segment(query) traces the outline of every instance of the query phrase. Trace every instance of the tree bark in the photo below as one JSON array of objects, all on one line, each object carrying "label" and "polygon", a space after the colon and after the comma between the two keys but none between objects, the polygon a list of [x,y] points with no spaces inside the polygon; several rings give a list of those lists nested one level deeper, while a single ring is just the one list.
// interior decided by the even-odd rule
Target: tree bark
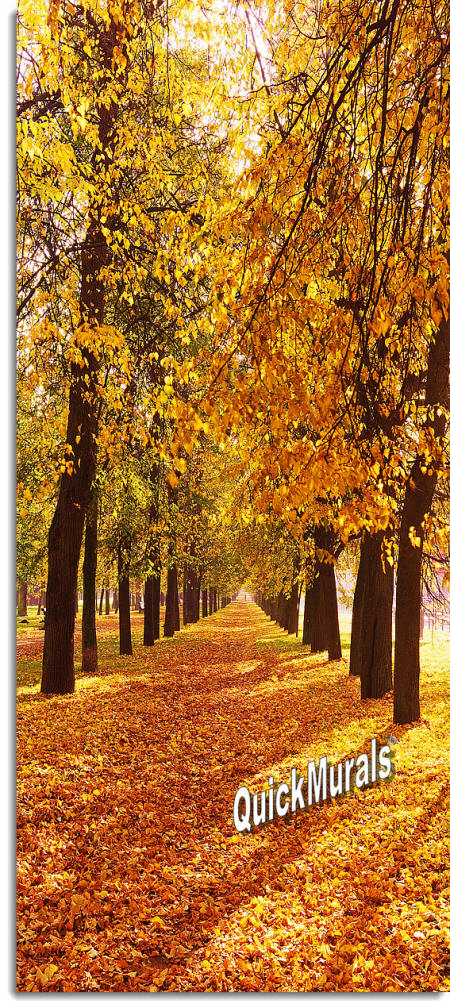
[{"label": "tree bark", "polygon": [[119,647],[121,655],[132,655],[131,621],[130,614],[130,592],[129,569],[130,545],[129,540],[124,539],[119,546],[118,557],[119,595]]},{"label": "tree bark", "polygon": [[187,568],[184,564],[183,573],[183,625],[186,625],[188,621],[188,611],[187,588]]},{"label": "tree bark", "polygon": [[392,690],[392,615],[393,593],[393,569],[386,560],[384,570],[382,560],[382,550],[385,533],[381,531],[372,535],[366,534],[361,544],[360,568],[362,564],[363,583],[360,634],[359,640],[360,644],[361,698],[381,698],[387,692]]},{"label": "tree bark", "polygon": [[104,587],[102,587],[100,593],[99,606],[98,611],[99,615],[103,615],[103,609],[104,591],[105,591]]},{"label": "tree bark", "polygon": [[305,589],[305,596],[303,628],[302,645],[310,645],[312,637],[312,622],[313,610],[314,590],[313,585]]},{"label": "tree bark", "polygon": [[[332,661],[342,658],[341,648],[334,563],[323,561],[317,556],[315,568],[316,575],[313,586],[312,606],[311,641],[311,653],[328,650],[328,660]],[[316,546],[320,549],[331,553],[332,541],[330,533],[318,526],[315,533]]]},{"label": "tree bark", "polygon": [[144,592],[144,629],[143,646],[150,646],[154,645],[155,638],[154,633],[154,621],[153,598],[153,582],[151,577],[147,577],[145,581]]},{"label": "tree bark", "polygon": [[288,600],[287,621],[287,628],[288,634],[298,634],[298,615],[299,587],[298,582],[296,579],[292,586],[290,595]]},{"label": "tree bark", "polygon": [[109,615],[110,613],[110,589],[108,585],[105,590],[105,615]]},{"label": "tree bark", "polygon": [[164,637],[172,637],[175,631],[179,631],[180,625],[178,593],[178,588],[177,569],[176,564],[168,566],[167,575],[167,588],[164,627]]},{"label": "tree bark", "polygon": [[350,648],[350,654],[349,675],[357,677],[361,677],[362,658],[362,632],[363,610],[364,592],[366,584],[365,578],[367,570],[363,557],[363,544],[361,540],[360,549],[360,558],[354,593],[352,609],[351,641]]},{"label": "tree bark", "polygon": [[[437,479],[437,470],[434,460],[428,468],[424,456],[418,455],[415,461],[406,485],[400,530],[397,576],[395,630],[394,709],[394,723],[411,723],[420,718],[419,681],[420,669],[420,595],[425,515],[430,511]],[[427,424],[428,429],[433,432],[438,448],[442,447],[446,426],[445,408],[449,405],[450,320],[443,318],[429,348],[425,402],[430,408]],[[409,535],[412,528],[420,545],[412,545]]]},{"label": "tree bark", "polygon": [[160,597],[161,575],[159,569],[159,561],[158,563],[158,572],[153,576],[152,595],[153,617],[153,632],[155,641],[160,639]]},{"label": "tree bark", "polygon": [[98,664],[96,628],[96,588],[98,513],[98,499],[95,489],[92,494],[86,518],[83,571],[83,597],[82,620],[82,670],[89,673],[96,673]]},{"label": "tree bark", "polygon": [[19,584],[18,595],[18,609],[17,613],[19,617],[26,616],[27,612],[27,582],[22,580]]},{"label": "tree bark", "polygon": [[207,589],[203,589],[202,592],[202,617],[204,618],[208,616],[208,593]]}]

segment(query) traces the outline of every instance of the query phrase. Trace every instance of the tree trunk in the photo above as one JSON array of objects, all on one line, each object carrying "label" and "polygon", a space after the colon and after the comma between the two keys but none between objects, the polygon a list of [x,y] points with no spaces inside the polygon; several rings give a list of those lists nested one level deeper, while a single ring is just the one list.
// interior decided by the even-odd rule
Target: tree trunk
[{"label": "tree trunk", "polygon": [[202,617],[204,618],[208,616],[208,593],[207,589],[203,589],[202,592]]},{"label": "tree trunk", "polygon": [[144,646],[150,646],[154,645],[154,626],[153,603],[153,583],[152,578],[147,577],[145,581],[144,592],[144,633],[143,642]]},{"label": "tree trunk", "polygon": [[[437,472],[434,462],[422,472],[427,463],[424,456],[417,456],[406,484],[400,531],[397,576],[395,630],[394,711],[394,723],[411,723],[420,718],[419,684],[420,666],[420,594],[424,530],[423,525],[426,514],[430,511],[437,479]],[[425,402],[431,408],[426,427],[433,432],[438,446],[442,446],[446,425],[445,409],[449,404],[449,388],[450,321],[443,318],[429,348]],[[414,530],[419,546],[413,545],[409,537],[410,529]]]},{"label": "tree trunk", "polygon": [[298,582],[296,579],[292,586],[290,595],[288,601],[287,617],[286,622],[287,623],[286,627],[289,634],[298,634],[298,615],[299,587]]},{"label": "tree trunk", "polygon": [[[311,653],[327,650],[329,662],[341,658],[341,649],[334,564],[317,558],[315,569],[316,575],[314,580],[312,602]],[[316,545],[319,549],[331,552],[332,540],[329,533],[320,527],[315,532]]]},{"label": "tree trunk", "polygon": [[372,535],[366,533],[361,544],[360,565],[363,580],[359,639],[360,653],[361,698],[380,698],[387,692],[392,690],[392,615],[393,593],[393,568],[385,560],[385,570],[383,570],[382,549],[385,533],[381,531]]},{"label": "tree trunk", "polygon": [[[47,601],[41,692],[63,694],[74,692],[74,635],[75,613],[74,602],[85,515],[89,504],[97,460],[98,400],[97,379],[99,358],[80,340],[80,363],[72,362],[66,437],[68,466],[61,476],[58,499],[49,532]],[[86,325],[91,329],[104,323],[105,299],[103,271],[109,260],[110,254],[104,225],[100,224],[101,204],[95,199],[89,211],[86,234],[81,251],[80,326]],[[113,162],[115,139],[114,130],[119,110],[118,102],[113,101],[98,104],[98,143],[91,160],[94,177],[99,162],[104,170]],[[111,19],[108,29],[99,34],[98,52],[100,65],[110,72],[115,56],[115,47],[123,48],[116,23]],[[126,71],[122,68],[117,75],[123,78]]]},{"label": "tree trunk", "polygon": [[160,594],[161,576],[158,568],[158,572],[153,577],[152,595],[153,607],[153,629],[155,641],[160,639]]},{"label": "tree trunk", "polygon": [[19,583],[18,596],[18,609],[17,613],[19,617],[24,617],[27,613],[27,582],[25,581]]},{"label": "tree trunk", "polygon": [[[183,602],[183,624],[194,623],[198,620],[198,593],[199,593],[197,572],[190,566],[185,566],[184,571]],[[195,554],[195,550],[194,543],[191,543],[190,552],[192,558]]]},{"label": "tree trunk", "polygon": [[349,674],[356,677],[361,677],[362,655],[362,618],[365,584],[365,577],[367,568],[363,559],[363,544],[361,540],[360,549],[360,558],[355,587],[352,609],[351,637],[350,652]]},{"label": "tree trunk", "polygon": [[188,612],[187,589],[187,568],[184,564],[183,573],[183,625],[186,625],[188,621]]},{"label": "tree trunk", "polygon": [[98,613],[101,615],[103,614],[103,609],[104,591],[104,587],[101,588],[99,603]]},{"label": "tree trunk", "polygon": [[110,613],[110,589],[108,585],[105,590],[105,615],[109,615]]},{"label": "tree trunk", "polygon": [[316,571],[317,575],[314,581],[312,589],[311,608],[311,653],[321,652],[327,649],[327,640],[326,617],[324,597],[323,580],[320,574],[323,564],[319,564]]},{"label": "tree trunk", "polygon": [[119,596],[119,646],[121,655],[132,655],[132,650],[131,626],[130,609],[130,592],[129,569],[130,544],[128,540],[123,540],[119,547],[118,556]]},{"label": "tree trunk", "polygon": [[303,628],[302,645],[310,645],[312,637],[312,620],[313,610],[312,606],[314,597],[313,585],[305,589],[304,617],[303,624]]},{"label": "tree trunk", "polygon": [[178,594],[178,589],[177,568],[175,564],[168,567],[167,574],[167,588],[164,627],[164,637],[172,637],[174,632],[179,630],[180,624]]},{"label": "tree trunk", "polygon": [[116,614],[118,611],[119,604],[118,597],[118,590],[114,588],[113,593],[113,609]]},{"label": "tree trunk", "polygon": [[95,489],[91,496],[86,518],[83,570],[83,597],[82,620],[82,670],[89,673],[96,673],[98,665],[96,627],[96,583],[97,553],[98,499]]}]

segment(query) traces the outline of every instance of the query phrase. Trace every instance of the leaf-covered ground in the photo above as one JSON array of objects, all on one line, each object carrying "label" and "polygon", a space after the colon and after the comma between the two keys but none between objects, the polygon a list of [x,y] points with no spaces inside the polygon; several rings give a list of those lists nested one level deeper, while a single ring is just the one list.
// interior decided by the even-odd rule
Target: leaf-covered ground
[{"label": "leaf-covered ground", "polygon": [[[358,681],[349,678],[345,661],[330,665],[287,636],[254,605],[234,604],[150,650],[139,645],[142,618],[135,616],[135,653],[132,658],[118,657],[117,619],[101,625],[99,676],[78,678],[76,696],[46,698],[38,693],[39,659],[23,655],[19,661],[18,732],[18,985],[20,991],[295,991],[433,991],[450,989],[450,897],[448,872],[450,635],[428,634],[422,650],[422,722],[412,727],[392,726],[392,698],[360,703]],[[271,774],[285,780],[295,764],[303,775],[307,761],[326,753],[332,762],[364,749],[372,737],[386,737],[397,735],[395,780],[306,811],[245,836],[236,834],[232,819],[233,796],[241,784],[259,790]]]}]

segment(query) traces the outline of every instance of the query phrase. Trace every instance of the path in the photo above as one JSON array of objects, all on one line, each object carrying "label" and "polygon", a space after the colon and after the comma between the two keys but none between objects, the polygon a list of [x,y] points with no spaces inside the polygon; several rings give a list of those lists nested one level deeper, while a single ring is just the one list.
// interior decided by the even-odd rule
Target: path
[{"label": "path", "polygon": [[[441,857],[429,845],[438,843],[446,789],[438,761],[449,753],[443,745],[436,754],[423,789],[423,775],[410,764],[423,746],[421,735],[392,728],[390,700],[360,704],[356,680],[348,678],[345,662],[330,667],[319,654],[314,657],[267,619],[253,604],[232,605],[150,650],[138,647],[133,658],[114,658],[104,675],[78,680],[76,696],[47,699],[27,690],[19,697],[19,990],[221,990],[330,990],[423,989],[440,983],[433,965],[436,953],[442,956],[441,929],[436,916],[443,911]],[[405,743],[405,767],[412,770],[401,782],[289,818],[247,837],[235,833],[232,818],[233,798],[241,783],[260,789],[270,774],[281,780],[319,754],[351,755],[374,736],[395,732]],[[405,956],[401,935],[410,921],[420,933]],[[415,903],[410,905],[409,879],[413,879]],[[431,950],[427,932],[431,927],[436,935]],[[417,879],[418,851],[424,882]],[[422,917],[416,908],[421,899],[425,903]]]}]

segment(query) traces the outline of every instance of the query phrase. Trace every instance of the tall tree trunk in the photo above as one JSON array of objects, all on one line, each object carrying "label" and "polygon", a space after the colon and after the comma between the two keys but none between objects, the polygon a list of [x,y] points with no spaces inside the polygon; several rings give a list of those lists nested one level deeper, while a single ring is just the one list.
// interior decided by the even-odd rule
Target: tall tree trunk
[{"label": "tall tree trunk", "polygon": [[360,634],[361,652],[360,666],[361,672],[361,698],[380,698],[387,692],[392,690],[392,615],[393,593],[393,569],[386,560],[384,570],[382,560],[382,550],[385,533],[381,531],[372,535],[366,534],[361,545],[360,565],[364,579],[361,618],[361,630]]},{"label": "tall tree trunk", "polygon": [[326,651],[327,643],[326,616],[324,598],[323,580],[320,575],[323,564],[319,564],[316,573],[312,589],[311,610],[311,653]]},{"label": "tall tree trunk", "polygon": [[99,605],[98,610],[99,615],[103,615],[103,608],[104,592],[105,590],[103,586],[102,587],[100,593]]},{"label": "tall tree trunk", "polygon": [[[428,461],[420,454],[415,461],[406,485],[400,530],[397,576],[395,630],[394,709],[394,723],[410,723],[420,718],[419,684],[420,666],[420,593],[425,515],[430,511],[437,479],[437,470],[434,462],[422,472]],[[445,409],[449,406],[450,321],[443,318],[429,348],[425,402],[430,408],[426,426],[434,435],[439,450],[442,446],[446,427]],[[420,545],[413,545],[410,538],[412,528]],[[450,253],[447,260],[450,265]]]},{"label": "tall tree trunk", "polygon": [[313,611],[312,607],[314,596],[313,584],[305,589],[305,594],[303,627],[302,644],[305,645],[310,645],[312,637],[312,617]]},{"label": "tall tree trunk", "polygon": [[350,656],[349,674],[356,677],[361,677],[362,657],[362,632],[363,610],[364,593],[366,584],[366,577],[367,569],[363,557],[363,544],[361,540],[360,549],[360,558],[353,599],[352,614]]},{"label": "tall tree trunk", "polygon": [[147,577],[145,581],[144,592],[144,631],[143,644],[146,646],[150,646],[154,645],[155,638],[154,635],[154,621],[153,598],[153,582],[151,577]]},{"label": "tall tree trunk", "polygon": [[[99,366],[98,356],[88,349],[81,338],[79,346],[81,363],[72,362],[66,437],[67,455],[71,465],[61,476],[58,499],[49,532],[47,600],[41,692],[63,694],[74,692],[74,634],[75,614],[74,601],[85,516],[89,504],[97,457],[98,404],[97,377]],[[88,212],[88,223],[81,253],[80,312],[81,325],[87,325],[91,329],[104,323],[105,295],[103,272],[111,257],[104,225],[100,223],[101,205],[95,200]],[[115,126],[119,111],[118,102],[98,103],[98,143],[91,160],[94,177],[98,163],[104,171],[114,160]],[[98,52],[100,64],[109,72],[117,55],[116,48],[126,50],[126,35],[118,37],[119,26],[112,18],[108,28],[98,34]],[[116,73],[116,79],[125,79],[126,68]]]},{"label": "tall tree trunk", "polygon": [[159,561],[158,563],[158,571],[153,578],[152,594],[153,610],[153,629],[155,641],[160,639],[160,595],[161,575],[159,569]]},{"label": "tall tree trunk", "polygon": [[164,627],[164,636],[168,637],[172,637],[175,631],[178,631],[180,627],[179,604],[178,599],[178,588],[177,569],[176,564],[168,566],[167,575],[167,588]]},{"label": "tall tree trunk", "polygon": [[96,588],[98,513],[98,502],[97,493],[94,489],[91,496],[91,500],[88,508],[86,521],[83,568],[83,597],[82,620],[82,670],[91,673],[96,673],[98,664],[97,653],[96,620]]},{"label": "tall tree trunk", "polygon": [[202,592],[202,617],[204,618],[208,616],[208,593],[207,589],[203,589]]},{"label": "tall tree trunk", "polygon": [[187,568],[184,564],[183,573],[183,625],[186,625],[189,620],[188,618],[189,612],[188,608],[187,589]]},{"label": "tall tree trunk", "polygon": [[118,590],[114,588],[113,593],[113,609],[116,614],[118,611],[119,604],[118,595]]},{"label": "tall tree trunk", "polygon": [[292,586],[290,595],[288,600],[287,621],[287,628],[288,634],[298,634],[298,614],[299,592],[299,587],[298,580],[295,580]]},{"label": "tall tree trunk", "polygon": [[[316,574],[313,586],[311,652],[316,652],[327,650],[329,662],[341,658],[341,649],[335,574],[334,564],[317,557],[315,569]],[[316,548],[332,553],[333,542],[331,534],[320,526],[315,531]]]},{"label": "tall tree trunk", "polygon": [[19,584],[18,595],[18,611],[17,613],[19,617],[26,616],[27,612],[27,582],[22,580]]},{"label": "tall tree trunk", "polygon": [[107,586],[105,592],[105,615],[109,615],[110,613],[110,590],[109,586]]},{"label": "tall tree trunk", "polygon": [[119,647],[121,655],[132,655],[132,650],[131,626],[130,609],[130,591],[129,568],[130,546],[129,540],[124,539],[119,546],[118,555],[119,597]]}]

